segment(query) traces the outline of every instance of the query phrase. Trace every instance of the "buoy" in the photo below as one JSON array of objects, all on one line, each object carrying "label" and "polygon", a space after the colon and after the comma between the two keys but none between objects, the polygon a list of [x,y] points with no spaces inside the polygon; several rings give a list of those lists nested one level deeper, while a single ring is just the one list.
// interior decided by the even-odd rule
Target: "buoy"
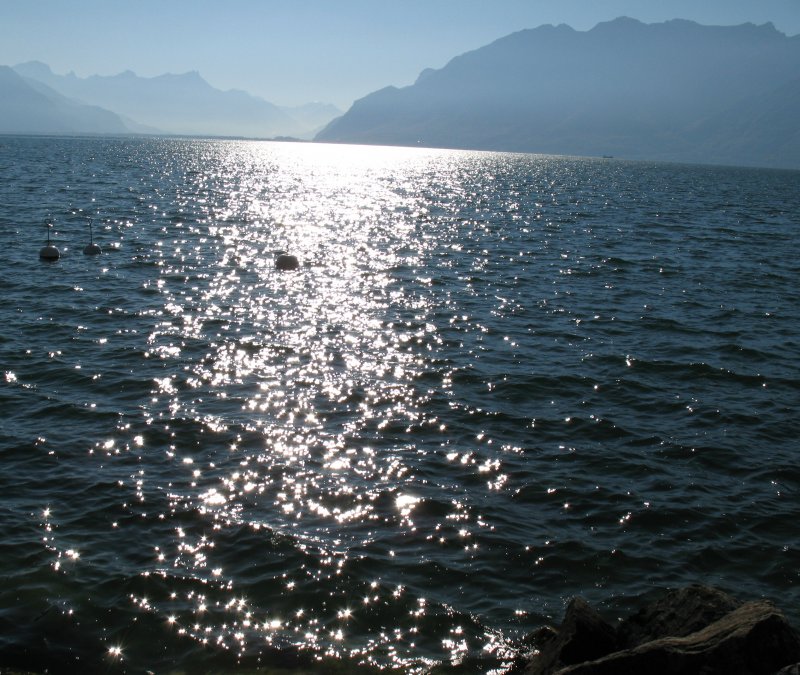
[{"label": "buoy", "polygon": [[277,257],[275,265],[278,270],[285,271],[297,270],[299,267],[299,262],[296,256],[288,254],[281,254]]},{"label": "buoy", "polygon": [[89,217],[90,240],[90,244],[83,249],[83,253],[86,255],[98,255],[102,253],[101,247],[93,242],[92,221]]},{"label": "buoy", "polygon": [[41,260],[53,261],[59,259],[60,255],[58,248],[50,243],[50,229],[52,226],[52,222],[46,219],[45,224],[47,231],[47,244],[40,249],[39,256]]}]

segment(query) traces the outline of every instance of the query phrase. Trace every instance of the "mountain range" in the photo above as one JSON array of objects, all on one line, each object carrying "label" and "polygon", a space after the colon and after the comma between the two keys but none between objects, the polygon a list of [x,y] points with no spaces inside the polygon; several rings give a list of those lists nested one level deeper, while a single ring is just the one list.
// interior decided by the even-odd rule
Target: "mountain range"
[{"label": "mountain range", "polygon": [[131,133],[129,129],[119,116],[100,107],[87,105],[70,99],[45,86],[40,86],[27,82],[13,70],[6,66],[0,66],[0,133]]},{"label": "mountain range", "polygon": [[787,37],[771,25],[705,26],[681,19],[652,25],[622,17],[581,33],[563,24],[521,31],[455,58],[439,70],[424,70],[413,85],[403,88],[387,87],[356,101],[344,115],[333,121],[315,137],[316,141],[479,149],[592,156],[611,155],[629,158],[800,168],[800,37]]},{"label": "mountain range", "polygon": [[330,104],[311,103],[297,107],[280,107],[243,91],[222,91],[211,86],[196,71],[178,75],[168,74],[150,78],[139,77],[130,70],[114,76],[77,77],[74,73],[58,76],[45,64],[33,61],[9,68],[0,66],[0,133],[138,133],[253,137],[266,138],[281,136],[309,137],[342,112]]},{"label": "mountain range", "polygon": [[800,36],[788,37],[772,25],[706,26],[681,19],[649,25],[624,16],[581,32],[564,25],[547,25],[514,33],[483,47],[457,56],[440,69],[425,69],[410,87],[386,87],[357,100],[344,115],[333,106],[317,103],[293,108],[281,107],[243,91],[215,89],[196,72],[145,78],[128,71],[112,76],[56,75],[47,65],[34,61],[11,67],[0,66],[0,133],[180,134],[269,138],[289,136],[327,142],[401,145],[696,162],[800,169]]}]

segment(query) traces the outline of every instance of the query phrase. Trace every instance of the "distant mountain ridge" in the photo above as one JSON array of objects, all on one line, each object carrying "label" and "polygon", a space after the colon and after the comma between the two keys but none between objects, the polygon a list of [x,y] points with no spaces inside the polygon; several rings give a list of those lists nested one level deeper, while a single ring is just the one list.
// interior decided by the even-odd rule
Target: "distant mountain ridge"
[{"label": "distant mountain ridge", "polygon": [[800,168],[800,37],[786,37],[771,25],[703,26],[685,19],[650,25],[622,17],[581,33],[563,25],[523,30],[455,58],[439,70],[425,69],[413,85],[402,88],[388,87],[365,96],[315,137],[319,141],[430,146],[583,155],[611,155],[641,159],[723,163]]},{"label": "distant mountain ridge", "polygon": [[310,104],[296,108],[283,108],[239,90],[221,91],[211,86],[195,71],[177,75],[166,74],[150,78],[139,77],[130,70],[114,76],[93,75],[82,79],[74,74],[56,75],[45,63],[32,61],[14,66],[13,70],[31,83],[37,82],[68,98],[111,111],[125,121],[125,130],[143,133],[159,133],[191,135],[238,136],[264,138],[279,136],[309,137],[340,112],[335,107],[322,104]]},{"label": "distant mountain ridge", "polygon": [[102,134],[129,133],[130,129],[119,116],[99,107],[88,105],[69,99],[43,84],[29,82],[7,66],[0,66],[0,133],[39,133]]}]

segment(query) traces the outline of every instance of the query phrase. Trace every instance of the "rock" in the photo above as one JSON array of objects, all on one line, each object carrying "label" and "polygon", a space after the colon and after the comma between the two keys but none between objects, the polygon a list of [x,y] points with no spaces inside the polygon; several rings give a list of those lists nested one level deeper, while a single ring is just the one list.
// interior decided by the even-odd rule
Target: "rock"
[{"label": "rock", "polygon": [[526,675],[542,675],[553,672],[561,667],[593,660],[614,652],[617,648],[617,638],[615,629],[609,624],[581,598],[573,598],[567,606],[564,619],[556,634],[548,633],[545,640],[537,645],[539,652],[524,671]]},{"label": "rock", "polygon": [[526,645],[534,647],[540,650],[544,644],[556,639],[558,635],[558,631],[551,626],[545,625],[535,630],[523,638],[522,642]]},{"label": "rock", "polygon": [[757,675],[800,675],[800,635],[789,624],[781,612],[771,602],[760,600],[743,604],[724,592],[707,586],[695,585],[666,593],[620,624],[616,630],[602,619],[583,599],[575,598],[568,606],[560,629],[543,628],[531,634],[526,642],[535,646],[537,650],[523,667],[512,670],[527,675],[618,675],[622,674],[671,675],[678,673]]},{"label": "rock", "polygon": [[800,658],[800,639],[779,610],[767,601],[752,601],[744,604],[701,630],[682,637],[666,637],[643,643],[634,648],[617,652],[596,660],[553,671],[561,675],[619,675],[623,673],[646,673],[650,675],[672,675],[676,673],[735,673],[739,675],[772,675],[785,666],[797,663]]},{"label": "rock", "polygon": [[720,590],[704,585],[692,585],[684,588],[670,591],[621,623],[618,629],[620,648],[632,648],[655,639],[667,637],[682,637],[702,629],[718,620],[741,605],[736,599]]}]

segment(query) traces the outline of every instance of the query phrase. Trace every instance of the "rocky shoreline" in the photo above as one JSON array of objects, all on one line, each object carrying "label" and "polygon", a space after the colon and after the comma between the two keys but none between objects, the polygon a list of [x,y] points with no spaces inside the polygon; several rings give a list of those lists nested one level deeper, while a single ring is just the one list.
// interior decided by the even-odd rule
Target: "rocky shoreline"
[{"label": "rocky shoreline", "polygon": [[[667,591],[615,625],[607,621],[581,597],[572,598],[559,628],[543,627],[528,635],[508,675],[800,675],[800,636],[774,604],[765,600],[741,602],[723,591],[704,585],[693,585]],[[360,674],[377,673],[378,669],[333,659],[327,661],[287,664],[280,666],[235,669],[239,674],[260,672],[264,675]],[[0,654],[0,675],[30,675],[47,672],[73,672],[76,661],[58,663],[56,654],[42,660],[32,654]],[[443,663],[433,667],[428,675],[487,672],[476,662],[455,664]],[[232,672],[222,667],[209,665],[209,672]],[[185,672],[177,662],[173,673]],[[389,669],[381,672],[400,674],[401,670]]]},{"label": "rocky shoreline", "polygon": [[761,600],[742,603],[720,590],[705,585],[694,585],[669,591],[615,626],[605,620],[581,598],[571,599],[559,628],[544,627],[528,637],[531,650],[511,672],[526,675],[673,675],[677,673],[753,675],[800,675],[800,635],[788,622],[780,610],[769,601]]}]

